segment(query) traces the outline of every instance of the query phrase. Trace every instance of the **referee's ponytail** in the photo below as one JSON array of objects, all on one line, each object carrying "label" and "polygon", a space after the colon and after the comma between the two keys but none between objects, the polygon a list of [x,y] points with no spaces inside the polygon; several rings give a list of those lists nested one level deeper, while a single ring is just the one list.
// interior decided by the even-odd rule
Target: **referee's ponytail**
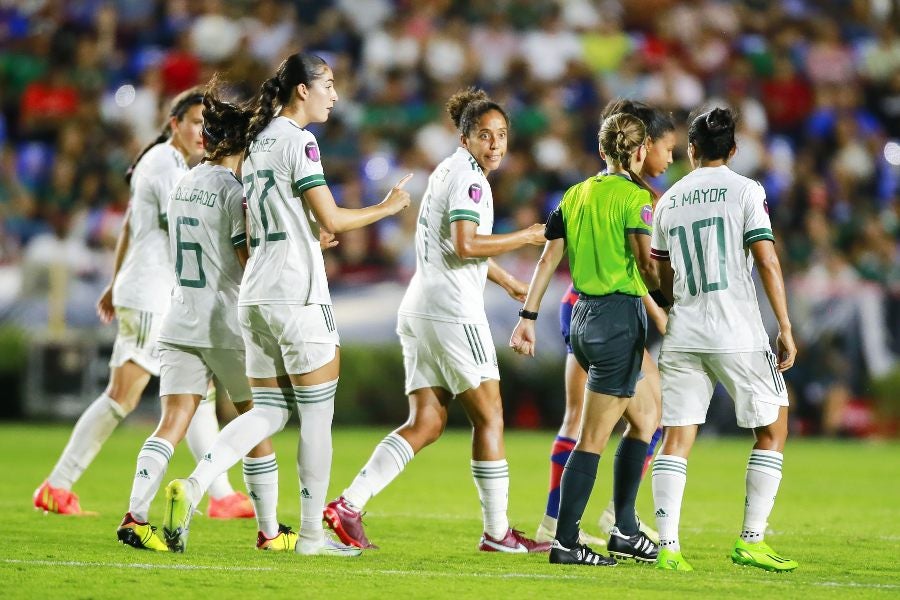
[{"label": "referee's ponytail", "polygon": [[658,197],[654,191],[641,176],[632,170],[630,166],[633,155],[647,139],[647,131],[643,121],[636,116],[625,113],[617,113],[606,118],[601,126],[598,136],[600,145],[608,160],[627,171],[633,182],[650,193],[652,198]]}]

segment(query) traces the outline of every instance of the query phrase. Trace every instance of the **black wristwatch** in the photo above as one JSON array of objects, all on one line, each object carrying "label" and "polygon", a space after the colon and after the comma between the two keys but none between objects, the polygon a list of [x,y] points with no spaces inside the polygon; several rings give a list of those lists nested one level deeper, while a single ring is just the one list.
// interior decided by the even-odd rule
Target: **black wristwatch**
[{"label": "black wristwatch", "polygon": [[518,310],[518,316],[524,319],[532,320],[536,320],[538,317],[538,312],[534,312],[523,309]]}]

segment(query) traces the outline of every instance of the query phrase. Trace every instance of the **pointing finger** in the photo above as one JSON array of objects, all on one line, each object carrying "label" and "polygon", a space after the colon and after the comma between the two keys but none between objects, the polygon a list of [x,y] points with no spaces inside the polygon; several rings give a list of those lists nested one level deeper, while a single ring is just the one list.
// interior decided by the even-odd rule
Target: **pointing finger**
[{"label": "pointing finger", "polygon": [[409,173],[401,179],[394,187],[396,188],[394,189],[402,189],[405,184],[413,177],[413,173]]}]

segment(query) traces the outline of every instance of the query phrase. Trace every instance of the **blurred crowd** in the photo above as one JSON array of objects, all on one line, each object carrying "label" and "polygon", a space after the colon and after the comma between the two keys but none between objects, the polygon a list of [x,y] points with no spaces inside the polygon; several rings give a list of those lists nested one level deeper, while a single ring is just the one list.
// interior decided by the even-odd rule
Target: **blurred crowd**
[{"label": "blurred crowd", "polygon": [[[206,82],[215,71],[223,73],[235,98],[248,98],[287,54],[303,49],[321,55],[333,68],[340,99],[329,122],[316,130],[328,181],[339,203],[349,207],[375,203],[406,171],[417,174],[406,188],[420,198],[432,167],[458,146],[458,136],[442,107],[448,96],[461,87],[480,85],[510,111],[512,143],[502,169],[493,178],[497,233],[542,221],[567,187],[601,168],[596,139],[599,111],[611,97],[633,97],[671,111],[679,127],[675,164],[652,184],[661,192],[686,172],[686,121],[692,110],[724,104],[739,110],[741,121],[733,169],[764,184],[787,282],[801,359],[789,378],[794,391],[797,422],[809,431],[844,432],[872,426],[871,418],[849,418],[870,393],[870,383],[894,373],[900,345],[900,202],[900,6],[894,0],[503,0],[0,0],[0,304],[6,308],[46,292],[46,265],[63,262],[74,276],[69,290],[86,298],[84,319],[90,322],[93,294],[108,280],[112,251],[129,197],[123,173],[135,153],[159,132],[168,98],[186,87]],[[385,280],[407,281],[414,266],[415,206],[394,221],[341,235],[341,245],[327,256],[334,289]],[[533,267],[534,253],[508,259],[510,267],[527,280]]]}]

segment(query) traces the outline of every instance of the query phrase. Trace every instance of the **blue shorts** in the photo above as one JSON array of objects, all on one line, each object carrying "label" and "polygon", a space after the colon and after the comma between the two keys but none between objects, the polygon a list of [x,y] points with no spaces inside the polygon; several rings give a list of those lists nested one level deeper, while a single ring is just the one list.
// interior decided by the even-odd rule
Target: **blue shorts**
[{"label": "blue shorts", "polygon": [[561,331],[566,348],[568,354],[573,354],[570,338],[571,322],[572,310],[579,296],[578,290],[574,288],[574,284],[570,284],[561,300],[560,310],[559,314]]}]

